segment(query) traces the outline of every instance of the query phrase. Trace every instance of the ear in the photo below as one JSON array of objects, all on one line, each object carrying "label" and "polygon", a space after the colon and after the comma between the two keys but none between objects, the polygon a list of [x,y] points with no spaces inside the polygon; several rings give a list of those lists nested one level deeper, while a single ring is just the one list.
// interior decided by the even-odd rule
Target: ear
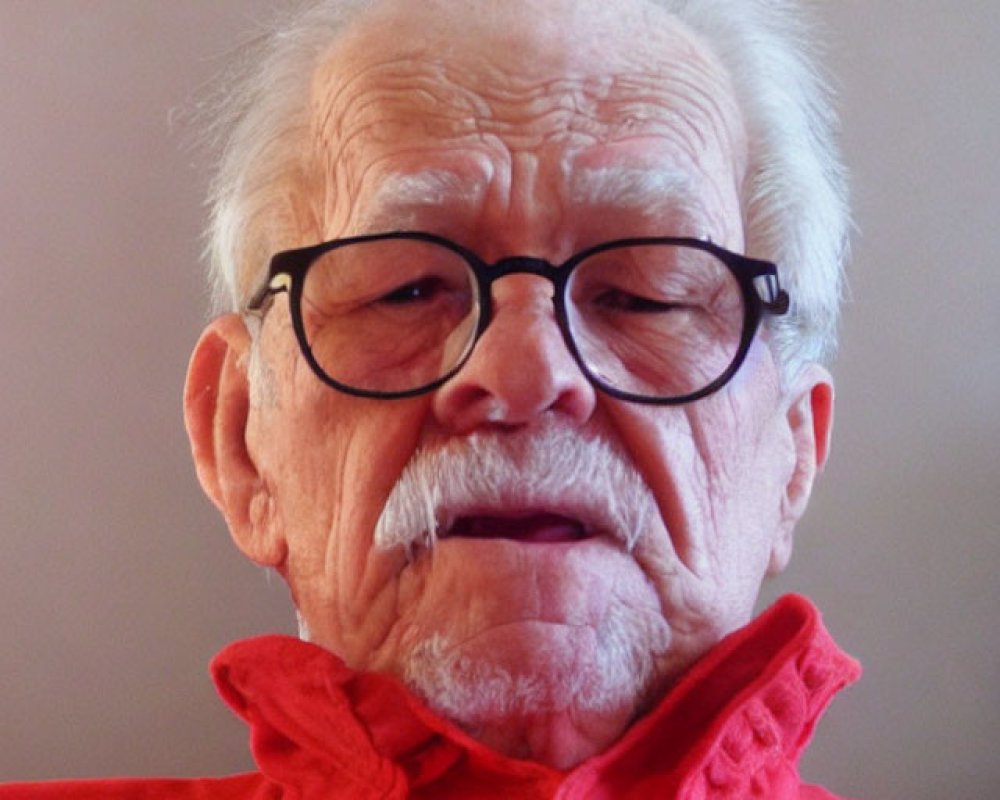
[{"label": "ear", "polygon": [[258,564],[277,567],[283,563],[285,552],[284,541],[274,517],[270,494],[247,447],[246,428],[250,406],[247,367],[251,344],[247,329],[238,314],[228,314],[214,320],[204,331],[194,350],[188,370],[184,399],[185,420],[197,474],[204,491],[225,517],[235,542],[244,553]]},{"label": "ear", "polygon": [[774,542],[768,572],[773,575],[781,572],[790,560],[795,526],[804,513],[810,497],[815,479],[824,467],[828,457],[832,430],[834,400],[833,379],[829,372],[819,364],[808,364],[798,375],[788,393],[789,403],[785,413],[794,453],[794,462],[782,496],[781,518]]}]

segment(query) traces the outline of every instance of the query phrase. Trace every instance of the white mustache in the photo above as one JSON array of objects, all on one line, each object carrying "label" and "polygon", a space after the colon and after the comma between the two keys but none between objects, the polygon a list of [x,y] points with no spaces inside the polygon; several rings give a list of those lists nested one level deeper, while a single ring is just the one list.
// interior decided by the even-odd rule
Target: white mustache
[{"label": "white mustache", "polygon": [[389,496],[375,528],[375,546],[384,550],[402,545],[411,556],[414,546],[433,547],[440,532],[447,532],[457,517],[478,514],[551,512],[581,521],[588,535],[608,535],[630,550],[658,512],[652,492],[620,447],[604,438],[565,427],[554,427],[508,432],[483,432],[419,445]]}]

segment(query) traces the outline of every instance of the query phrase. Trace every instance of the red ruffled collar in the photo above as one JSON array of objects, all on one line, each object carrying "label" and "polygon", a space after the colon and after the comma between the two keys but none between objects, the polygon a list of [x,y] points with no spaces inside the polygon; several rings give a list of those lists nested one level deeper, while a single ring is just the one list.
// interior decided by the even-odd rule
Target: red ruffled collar
[{"label": "red ruffled collar", "polygon": [[860,676],[860,666],[836,647],[814,606],[805,597],[785,596],[751,624],[726,638],[688,672],[655,709],[636,723],[614,747],[565,773],[531,762],[508,758],[488,749],[430,711],[393,677],[353,672],[327,650],[291,637],[267,636],[234,643],[223,650],[212,663],[213,676],[222,697],[250,727],[253,754],[262,773],[295,797],[399,798],[424,796],[437,798],[646,798],[657,796],[700,798],[766,796],[773,799],[798,796],[797,764],[818,719],[837,691]]}]

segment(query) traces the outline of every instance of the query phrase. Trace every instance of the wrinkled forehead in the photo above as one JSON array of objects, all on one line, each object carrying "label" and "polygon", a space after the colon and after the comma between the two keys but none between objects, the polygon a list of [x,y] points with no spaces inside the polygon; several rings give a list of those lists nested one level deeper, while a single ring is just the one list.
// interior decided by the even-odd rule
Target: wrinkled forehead
[{"label": "wrinkled forehead", "polygon": [[728,76],[709,48],[675,18],[648,0],[609,3],[590,0],[554,0],[547,2],[476,0],[383,0],[353,22],[315,74],[311,95],[315,144],[333,193],[355,195],[359,185],[375,176],[404,151],[418,161],[423,148],[432,161],[446,144],[453,156],[441,190],[473,192],[476,181],[492,179],[477,157],[490,151],[558,158],[574,191],[587,192],[595,177],[622,166],[622,175],[639,175],[653,160],[641,144],[654,137],[659,158],[678,174],[691,165],[742,180],[746,148],[742,120]]}]

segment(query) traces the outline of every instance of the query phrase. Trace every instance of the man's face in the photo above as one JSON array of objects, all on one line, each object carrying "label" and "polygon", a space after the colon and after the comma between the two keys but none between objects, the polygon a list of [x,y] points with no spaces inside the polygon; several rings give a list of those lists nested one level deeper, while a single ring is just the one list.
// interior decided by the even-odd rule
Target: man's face
[{"label": "man's face", "polygon": [[[357,668],[395,673],[483,740],[507,752],[567,765],[604,746],[713,643],[748,621],[763,574],[788,556],[787,488],[796,471],[797,438],[789,423],[789,405],[768,347],[758,340],[736,379],[712,396],[681,407],[642,406],[597,394],[574,363],[555,324],[550,284],[534,276],[513,274],[494,283],[494,318],[465,368],[432,395],[388,401],[350,397],[320,383],[299,353],[283,294],[264,319],[259,350],[268,385],[248,411],[245,449],[259,482],[233,531],[249,553],[283,572],[311,637]],[[521,253],[558,261],[606,239],[646,235],[707,236],[729,250],[743,251],[740,199],[747,159],[746,133],[727,77],[704,45],[655,7],[640,2],[515,3],[387,2],[352,26],[314,77],[311,108],[318,188],[303,187],[302,211],[282,248],[368,232],[414,229],[445,235],[490,260]],[[470,442],[528,466],[498,499],[463,509],[461,524],[441,530],[433,548],[378,547],[373,534],[388,496],[416,450],[462,452]],[[654,513],[632,517],[636,530],[595,531],[579,496],[601,504],[621,490],[612,479],[578,479],[570,496],[550,489],[523,453],[553,441],[602,442],[636,472]]]}]

